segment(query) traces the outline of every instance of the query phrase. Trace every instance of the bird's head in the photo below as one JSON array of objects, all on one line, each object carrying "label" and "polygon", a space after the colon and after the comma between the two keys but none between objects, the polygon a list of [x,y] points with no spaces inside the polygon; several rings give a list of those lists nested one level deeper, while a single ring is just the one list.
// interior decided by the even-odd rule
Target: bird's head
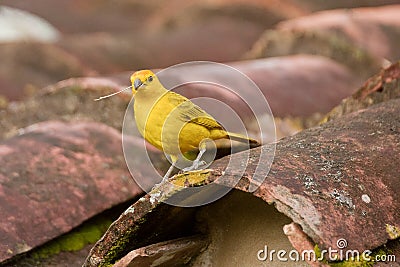
[{"label": "bird's head", "polygon": [[154,73],[152,71],[148,70],[141,70],[134,73],[133,73],[130,79],[132,84],[132,93],[135,94],[138,90],[147,86],[151,84],[152,83],[156,83],[156,82],[158,79]]}]

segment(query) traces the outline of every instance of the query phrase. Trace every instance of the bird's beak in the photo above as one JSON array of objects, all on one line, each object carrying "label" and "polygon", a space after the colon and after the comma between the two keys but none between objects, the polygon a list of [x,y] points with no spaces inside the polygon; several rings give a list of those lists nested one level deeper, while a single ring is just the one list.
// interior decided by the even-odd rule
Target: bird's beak
[{"label": "bird's beak", "polygon": [[133,85],[135,90],[139,90],[138,89],[142,84],[143,86],[143,82],[138,78],[136,80],[135,78]]}]

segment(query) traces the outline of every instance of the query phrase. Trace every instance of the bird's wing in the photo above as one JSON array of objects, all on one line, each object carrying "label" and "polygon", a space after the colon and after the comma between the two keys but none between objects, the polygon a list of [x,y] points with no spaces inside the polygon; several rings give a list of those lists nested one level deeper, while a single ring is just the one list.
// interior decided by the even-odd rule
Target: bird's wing
[{"label": "bird's wing", "polygon": [[174,106],[178,106],[179,112],[179,119],[185,122],[189,122],[197,124],[205,127],[208,129],[219,129],[223,130],[223,127],[213,118],[206,112],[198,106],[185,97],[182,96],[171,91],[168,96],[169,100]]}]

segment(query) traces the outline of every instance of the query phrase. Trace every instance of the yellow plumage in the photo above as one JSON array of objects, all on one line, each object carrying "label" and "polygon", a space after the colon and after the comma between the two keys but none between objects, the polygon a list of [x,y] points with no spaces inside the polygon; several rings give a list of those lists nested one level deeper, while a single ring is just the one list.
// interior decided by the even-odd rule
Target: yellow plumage
[{"label": "yellow plumage", "polygon": [[184,155],[189,152],[197,150],[201,141],[208,138],[214,140],[231,138],[237,141],[248,142],[252,145],[258,145],[257,141],[246,137],[242,135],[227,132],[213,117],[185,97],[166,89],[161,83],[155,74],[148,70],[136,71],[131,77],[131,81],[133,86],[132,92],[135,98],[134,107],[135,120],[139,131],[144,138],[152,145],[170,155],[173,162],[175,162],[181,153]]}]

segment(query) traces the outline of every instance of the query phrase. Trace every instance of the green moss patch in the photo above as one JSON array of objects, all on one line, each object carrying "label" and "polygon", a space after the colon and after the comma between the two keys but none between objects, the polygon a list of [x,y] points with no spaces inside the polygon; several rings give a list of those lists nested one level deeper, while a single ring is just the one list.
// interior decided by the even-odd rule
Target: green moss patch
[{"label": "green moss patch", "polygon": [[62,252],[67,252],[78,251],[84,248],[86,245],[95,243],[104,233],[108,228],[112,222],[112,220],[102,217],[100,217],[93,220],[86,222],[79,227],[66,234],[59,237],[53,240],[34,250],[32,253],[33,258],[38,259],[43,259]]}]

